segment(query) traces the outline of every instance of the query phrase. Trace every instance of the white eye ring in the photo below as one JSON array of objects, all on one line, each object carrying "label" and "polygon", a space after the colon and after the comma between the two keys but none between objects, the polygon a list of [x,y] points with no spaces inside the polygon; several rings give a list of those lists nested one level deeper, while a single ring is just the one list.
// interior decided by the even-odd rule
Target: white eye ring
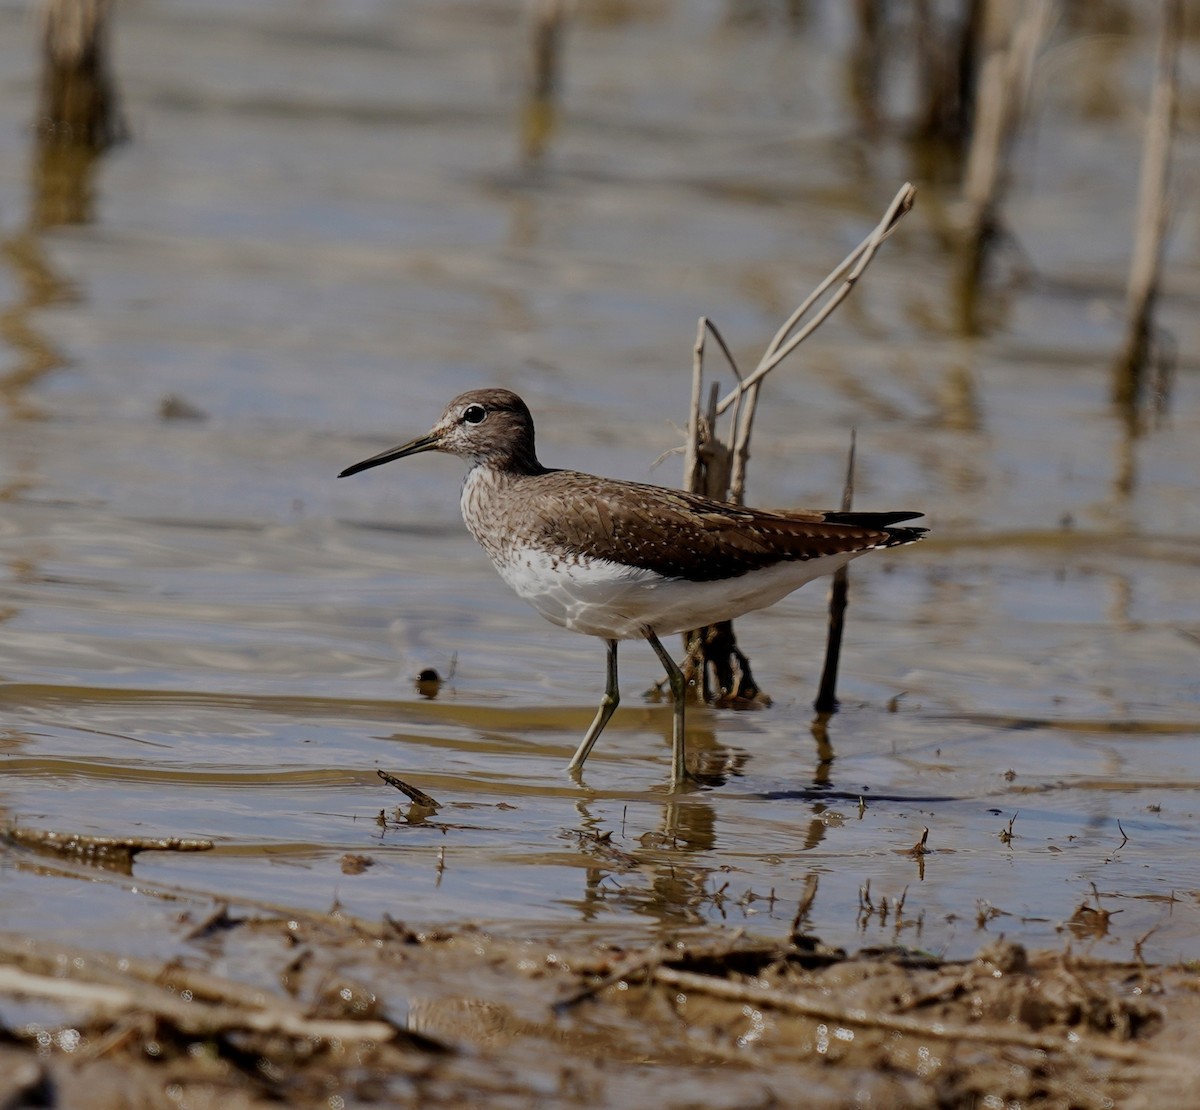
[{"label": "white eye ring", "polygon": [[486,419],[487,411],[483,405],[479,404],[472,404],[464,408],[461,417],[462,422],[470,424],[480,424]]}]

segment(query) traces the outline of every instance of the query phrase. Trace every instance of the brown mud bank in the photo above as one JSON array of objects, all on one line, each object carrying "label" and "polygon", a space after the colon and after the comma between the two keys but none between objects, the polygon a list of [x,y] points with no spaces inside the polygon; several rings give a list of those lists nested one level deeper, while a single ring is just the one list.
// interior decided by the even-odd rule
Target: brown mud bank
[{"label": "brown mud bank", "polygon": [[1098,962],[1064,952],[1034,954],[999,938],[970,960],[954,962],[907,950],[865,950],[850,956],[799,934],[790,944],[762,945],[732,930],[711,944],[681,943],[636,952],[550,938],[515,940],[468,929],[418,933],[395,921],[367,922],[345,916],[278,913],[220,905],[206,917],[185,913],[177,920],[182,954],[169,962],[64,948],[29,936],[0,935],[0,1107],[417,1106],[629,1106],[652,1096],[658,1106],[1032,1106],[1195,1105],[1200,1103],[1200,1060],[1195,1052],[1200,980],[1193,968]]}]

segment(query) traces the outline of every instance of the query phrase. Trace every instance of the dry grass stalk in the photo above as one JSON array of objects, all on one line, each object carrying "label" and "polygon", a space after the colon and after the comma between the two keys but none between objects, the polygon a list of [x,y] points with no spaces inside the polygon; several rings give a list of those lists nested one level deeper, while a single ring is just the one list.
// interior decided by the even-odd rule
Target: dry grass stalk
[{"label": "dry grass stalk", "polygon": [[1012,145],[1027,106],[1036,56],[1049,26],[1051,10],[1049,0],[1025,0],[1023,10],[1013,21],[1012,0],[987,0],[987,27],[992,43],[983,64],[972,139],[964,179],[964,196],[968,209],[968,227],[974,227],[995,210],[1008,179],[1008,163]]},{"label": "dry grass stalk", "polygon": [[[687,441],[685,448],[684,486],[687,491],[721,499],[727,496],[729,476],[729,452],[716,433],[718,387],[715,382],[711,386],[707,407],[702,413],[703,377],[703,362],[707,338],[710,334],[718,344],[739,383],[743,377],[734,357],[718,328],[704,315],[698,321],[697,337],[693,350],[693,377]],[[737,411],[735,407],[733,422],[736,427]]]},{"label": "dry grass stalk", "polygon": [[[685,458],[685,489],[740,503],[744,494],[745,472],[758,390],[763,379],[819,327],[851,292],[882,243],[892,234],[900,219],[912,209],[917,190],[906,182],[894,197],[884,215],[871,234],[836,266],[794,311],[775,334],[750,376],[743,377],[719,329],[706,317],[700,318],[694,352],[691,404]],[[701,399],[703,391],[703,359],[707,334],[717,341],[738,382],[716,405],[709,418],[701,418]],[[716,491],[703,474],[710,461],[722,450],[728,451],[735,461],[728,486]],[[732,441],[729,447],[721,443],[714,421],[731,409]],[[799,331],[801,322],[840,279],[841,283]]]},{"label": "dry grass stalk", "polygon": [[[914,204],[915,188],[907,182],[897,193],[876,228],[814,290],[787,319],[769,343],[753,372],[744,377],[718,328],[706,317],[700,317],[693,352],[693,373],[684,470],[686,490],[739,504],[743,501],[750,439],[759,391],[764,378],[817,329],[849,294],[883,242]],[[731,621],[686,633],[687,656],[683,668],[690,681],[698,680],[705,700],[710,698],[710,672],[721,697],[746,701],[761,698],[747,659],[737,646]],[[704,406],[703,358],[709,336],[717,342],[738,382],[719,402],[714,382],[706,410]],[[717,431],[718,417],[730,412],[730,444],[723,443]]]},{"label": "dry grass stalk", "polygon": [[969,288],[977,287],[989,248],[1001,230],[999,209],[1010,178],[1009,166],[1012,149],[1027,107],[1036,58],[1050,26],[1052,10],[1050,0],[1024,0],[1019,16],[1014,14],[1016,0],[987,0],[985,7],[985,31],[992,44],[981,67],[974,123],[963,184],[964,215],[963,230],[966,253],[965,277]]},{"label": "dry grass stalk", "polygon": [[[742,412],[734,414],[736,420],[731,448],[732,464],[729,499],[740,504],[743,499],[750,440],[759,388],[763,379],[817,329],[851,292],[880,246],[892,233],[900,220],[913,206],[916,189],[906,182],[896,194],[883,217],[869,236],[837,266],[797,308],[773,337],[755,369],[719,402],[716,412],[719,417],[732,406],[741,404]],[[821,300],[840,279],[841,283],[821,304]],[[801,327],[801,323],[811,312],[813,316]]]},{"label": "dry grass stalk", "polygon": [[1134,417],[1142,394],[1145,371],[1153,349],[1153,314],[1158,295],[1169,210],[1168,197],[1171,147],[1176,123],[1178,100],[1178,56],[1183,28],[1183,5],[1181,0],[1163,0],[1155,80],[1147,122],[1140,176],[1134,248],[1127,291],[1128,322],[1126,339],[1114,367],[1113,399]]}]

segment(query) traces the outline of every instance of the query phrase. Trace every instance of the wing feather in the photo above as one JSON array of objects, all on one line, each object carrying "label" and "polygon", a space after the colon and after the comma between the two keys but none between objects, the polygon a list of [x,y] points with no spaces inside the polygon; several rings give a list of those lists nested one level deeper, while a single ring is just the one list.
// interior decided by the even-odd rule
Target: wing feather
[{"label": "wing feather", "polygon": [[662,487],[618,481],[570,472],[552,471],[522,483],[541,510],[536,516],[534,541],[591,559],[602,559],[647,569],[668,577],[704,581],[733,578],[786,561],[804,560],[910,542],[920,537],[924,528],[894,528],[895,523],[922,515],[908,512],[868,513],[813,510],[769,510],[745,508]]}]

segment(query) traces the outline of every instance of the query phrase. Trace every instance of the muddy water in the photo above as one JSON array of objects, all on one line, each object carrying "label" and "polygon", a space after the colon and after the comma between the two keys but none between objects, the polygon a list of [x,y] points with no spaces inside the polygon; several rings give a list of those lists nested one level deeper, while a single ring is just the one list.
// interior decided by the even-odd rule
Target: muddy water
[{"label": "muddy water", "polygon": [[[871,134],[845,93],[851,43],[843,4],[810,5],[791,22],[768,5],[583,5],[566,38],[564,94],[540,159],[522,152],[526,43],[521,5],[340,5],[336,12],[268,3],[123,7],[115,46],[132,140],[104,160],[83,222],[34,227],[27,132],[35,91],[31,24],[16,5],[0,7],[0,757],[0,812],[22,826],[109,835],[210,837],[211,854],[143,854],[129,878],[7,850],[0,863],[3,926],[111,947],[170,950],[181,903],[228,897],[433,923],[481,922],[497,932],[637,941],[737,927],[783,937],[810,875],[820,880],[808,922],[829,943],[901,943],[955,955],[977,950],[983,928],[1035,945],[1084,944],[1100,955],[1166,958],[1200,956],[1200,393],[1195,207],[1180,206],[1162,315],[1181,357],[1167,418],[1135,438],[1109,403],[1109,359],[1118,342],[1141,114],[1151,48],[1146,27],[1117,39],[1066,22],[1055,31],[1034,130],[1021,147],[1009,218],[1023,254],[1004,257],[981,335],[964,332],[943,230],[952,199],[893,126]],[[563,770],[603,688],[603,647],[544,624],[504,589],[457,519],[458,462],[426,456],[337,483],[342,466],[425,429],[451,394],[486,383],[519,389],[535,410],[545,462],[675,485],[680,441],[696,316],[711,314],[748,364],[793,306],[866,233],[904,178],[921,188],[919,202],[845,309],[768,385],[749,476],[752,502],[828,505],[838,497],[849,429],[860,434],[859,506],[925,509],[935,534],[926,544],[857,563],[832,756],[814,739],[811,707],[823,646],[821,587],[739,623],[739,636],[774,704],[763,711],[694,710],[688,742],[723,783],[668,799],[669,709],[640,696],[659,676],[648,648],[622,651],[624,702],[576,786]],[[1062,925],[1094,890],[1113,915],[1107,935],[1073,937]],[[436,814],[412,809],[375,771],[397,774],[442,802]],[[434,699],[420,696],[412,678],[427,666],[450,678]],[[886,86],[886,113],[903,116],[905,73]],[[1185,177],[1198,163],[1193,127],[1178,153]],[[906,852],[929,828],[928,855]]]}]

